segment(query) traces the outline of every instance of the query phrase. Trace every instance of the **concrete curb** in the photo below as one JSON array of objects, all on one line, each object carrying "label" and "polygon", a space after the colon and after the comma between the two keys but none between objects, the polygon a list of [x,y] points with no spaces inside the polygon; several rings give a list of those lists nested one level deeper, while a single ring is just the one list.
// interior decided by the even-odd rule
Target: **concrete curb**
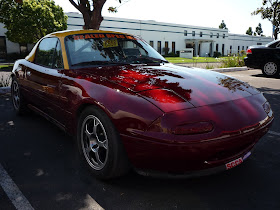
[{"label": "concrete curb", "polygon": [[212,69],[208,69],[210,70],[218,72],[228,72],[241,71],[245,71],[249,70],[248,67],[232,67],[230,68],[222,68]]},{"label": "concrete curb", "polygon": [[0,96],[2,94],[6,94],[11,92],[11,87],[0,87]]}]

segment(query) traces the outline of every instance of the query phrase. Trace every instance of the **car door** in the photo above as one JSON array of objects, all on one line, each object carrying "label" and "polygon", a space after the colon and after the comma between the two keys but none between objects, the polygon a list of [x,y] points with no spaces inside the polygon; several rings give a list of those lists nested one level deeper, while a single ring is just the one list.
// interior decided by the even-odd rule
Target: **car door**
[{"label": "car door", "polygon": [[59,110],[61,109],[60,94],[60,87],[61,77],[64,70],[63,65],[61,47],[59,39],[55,37],[49,38],[44,38],[40,43],[36,51],[34,63],[33,65],[29,65],[26,70],[26,76],[30,87],[34,92],[36,96],[33,101],[37,109],[47,116],[59,122],[61,121],[61,118]]}]

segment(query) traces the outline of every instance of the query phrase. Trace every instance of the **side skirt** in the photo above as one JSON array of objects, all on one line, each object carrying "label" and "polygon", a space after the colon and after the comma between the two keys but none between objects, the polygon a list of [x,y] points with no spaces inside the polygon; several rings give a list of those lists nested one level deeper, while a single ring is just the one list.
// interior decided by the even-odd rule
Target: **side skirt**
[{"label": "side skirt", "polygon": [[41,110],[34,106],[30,104],[28,104],[28,108],[29,108],[36,113],[40,115],[57,126],[62,130],[65,132],[66,132],[66,130],[65,126],[50,116]]}]

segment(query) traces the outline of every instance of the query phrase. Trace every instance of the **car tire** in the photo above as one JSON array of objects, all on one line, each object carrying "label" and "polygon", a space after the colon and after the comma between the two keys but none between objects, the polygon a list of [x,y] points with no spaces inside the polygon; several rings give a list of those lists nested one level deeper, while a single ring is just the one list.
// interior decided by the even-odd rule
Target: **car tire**
[{"label": "car tire", "polygon": [[265,76],[269,77],[273,77],[278,76],[280,71],[279,72],[279,67],[280,67],[276,62],[270,61],[268,62],[267,62],[263,65],[262,72]]},{"label": "car tire", "polygon": [[82,161],[83,161],[95,177],[99,179],[109,179],[121,176],[127,173],[129,169],[129,163],[124,147],[122,143],[118,132],[108,116],[99,108],[94,106],[90,106],[85,109],[79,116],[77,132],[77,144]]},{"label": "car tire", "polygon": [[17,115],[22,115],[26,113],[27,113],[28,108],[23,96],[20,89],[20,86],[16,78],[14,77],[12,78],[11,89],[11,96],[13,107],[16,112]]}]

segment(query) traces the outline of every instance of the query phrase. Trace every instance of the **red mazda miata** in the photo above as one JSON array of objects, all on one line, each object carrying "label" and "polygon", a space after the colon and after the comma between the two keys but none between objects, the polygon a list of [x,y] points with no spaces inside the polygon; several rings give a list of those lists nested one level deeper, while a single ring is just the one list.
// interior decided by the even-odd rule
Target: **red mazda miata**
[{"label": "red mazda miata", "polygon": [[76,31],[65,31],[53,33],[41,39],[26,58],[16,62],[13,67],[11,92],[14,108],[18,114],[23,114],[28,108],[42,115],[76,138],[79,151],[82,159],[96,177],[102,179],[107,179],[123,175],[131,168],[143,174],[156,174],[178,176],[182,176],[211,173],[232,168],[240,164],[251,154],[251,150],[258,141],[268,130],[273,120],[273,114],[268,102],[260,92],[246,83],[225,75],[207,70],[180,67],[169,63],[141,38],[132,35],[109,31],[80,30]]}]

